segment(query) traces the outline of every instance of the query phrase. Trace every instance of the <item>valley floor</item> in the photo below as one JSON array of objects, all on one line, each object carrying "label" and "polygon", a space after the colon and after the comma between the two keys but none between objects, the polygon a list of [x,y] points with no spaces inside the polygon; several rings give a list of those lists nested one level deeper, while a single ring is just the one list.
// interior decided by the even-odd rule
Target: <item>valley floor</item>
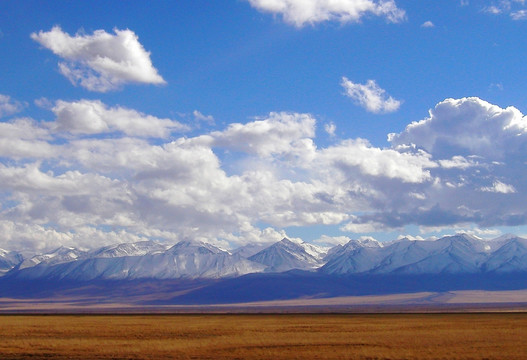
[{"label": "valley floor", "polygon": [[527,354],[527,313],[475,313],[463,314],[335,314],[213,315],[18,315],[0,315],[0,358],[7,360],[44,358],[49,359],[426,359],[525,359]]},{"label": "valley floor", "polygon": [[347,296],[327,297],[323,298],[315,297],[306,297],[284,300],[260,301],[205,305],[148,305],[151,296],[119,297],[107,298],[103,296],[62,295],[58,297],[26,298],[0,298],[0,314],[29,313],[121,313],[243,313],[382,313],[396,312],[400,313],[427,312],[443,313],[450,312],[527,312],[527,290],[488,291],[478,290],[459,290],[444,292],[421,292],[378,295]]}]

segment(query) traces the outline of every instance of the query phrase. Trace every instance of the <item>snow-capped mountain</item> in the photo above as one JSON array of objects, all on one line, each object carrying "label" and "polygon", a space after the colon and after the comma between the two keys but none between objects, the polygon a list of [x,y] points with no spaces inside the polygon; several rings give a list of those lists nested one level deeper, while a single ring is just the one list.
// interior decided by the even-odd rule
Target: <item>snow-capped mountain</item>
[{"label": "snow-capped mountain", "polygon": [[[33,279],[42,278],[50,280],[79,280],[110,279],[114,280],[150,278],[155,279],[198,278],[214,278],[238,276],[253,272],[263,271],[265,266],[231,254],[212,245],[199,242],[183,241],[166,250],[162,251],[154,244],[140,244],[136,246],[119,246],[119,251],[112,247],[107,247],[92,252],[78,259],[58,264],[52,264],[44,262],[29,268],[21,269],[8,275],[20,279]],[[145,254],[137,256],[137,252]]]},{"label": "snow-capped mountain", "polygon": [[329,251],[325,259],[327,263],[319,270],[324,273],[333,274],[361,273],[373,269],[380,260],[382,256],[379,250],[383,248],[382,244],[374,240],[360,241],[362,240],[351,240],[344,245],[339,245]]},{"label": "snow-capped mountain", "polygon": [[244,258],[248,258],[253,255],[254,255],[259,252],[270,246],[270,244],[268,243],[260,244],[262,243],[249,243],[234,250],[232,253],[234,255],[238,254],[240,256]]},{"label": "snow-capped mountain", "polygon": [[123,243],[112,245],[107,246],[91,251],[88,255],[89,257],[106,258],[118,257],[131,256],[142,256],[148,254],[158,253],[163,252],[167,250],[167,246],[158,242],[154,241],[142,241],[134,243]]},{"label": "snow-capped mountain", "polygon": [[323,258],[327,251],[314,245],[301,242],[293,241],[285,238],[280,241],[272,245],[248,258],[250,260],[265,265],[267,272],[281,272],[293,269],[308,270],[314,269],[320,267],[323,263]]},{"label": "snow-capped mountain", "polygon": [[[525,263],[527,259],[527,240],[515,237],[504,237],[491,240],[484,240],[465,234],[447,236],[434,241],[422,241],[403,239],[390,243],[385,246],[376,246],[370,247],[360,246],[356,243],[348,244],[334,253],[320,271],[327,274],[351,274],[358,273],[381,274],[391,273],[404,274],[420,274],[461,273],[470,274],[493,271],[523,271],[527,270]],[[344,247],[349,247],[351,251],[344,251]]]},{"label": "snow-capped mountain", "polygon": [[16,252],[11,252],[1,249],[0,250],[0,276],[7,272],[16,266],[21,262],[23,261],[23,256],[20,254]]},{"label": "snow-capped mountain", "polygon": [[368,239],[351,240],[347,243],[343,245],[338,245],[330,249],[326,254],[324,258],[325,262],[327,262],[334,258],[341,256],[345,254],[353,252],[361,248],[374,248],[383,247],[383,243],[371,238],[366,238]]},{"label": "snow-capped mountain", "polygon": [[100,279],[126,280],[131,279],[228,278],[253,273],[277,273],[295,269],[319,273],[325,275],[374,274],[424,275],[429,274],[471,274],[527,272],[527,239],[508,235],[492,240],[484,240],[465,234],[461,234],[433,240],[412,240],[404,238],[387,243],[381,243],[373,239],[351,240],[346,244],[327,249],[295,240],[284,239],[254,253],[259,247],[249,247],[230,253],[210,244],[194,241],[182,241],[171,247],[154,241],[111,245],[87,252],[67,247],[61,247],[51,252],[24,259],[17,253],[0,250],[0,275],[13,279],[87,280]]},{"label": "snow-capped mountain", "polygon": [[39,255],[36,255],[30,258],[23,260],[17,267],[17,269],[22,269],[32,267],[42,263],[49,265],[54,265],[74,261],[86,254],[84,251],[80,250],[70,247],[61,246],[51,252]]},{"label": "snow-capped mountain", "polygon": [[483,266],[484,270],[498,272],[498,273],[505,272],[523,272],[527,271],[527,239],[516,237],[512,237],[507,240],[505,244],[491,254]]}]

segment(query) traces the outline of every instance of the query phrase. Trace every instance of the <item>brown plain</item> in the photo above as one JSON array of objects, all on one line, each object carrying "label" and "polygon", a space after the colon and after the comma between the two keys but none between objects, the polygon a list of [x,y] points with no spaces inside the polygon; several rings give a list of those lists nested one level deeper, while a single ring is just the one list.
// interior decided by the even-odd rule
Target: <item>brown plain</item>
[{"label": "brown plain", "polygon": [[240,315],[214,314],[192,315],[186,314],[170,315],[0,315],[0,359],[8,360],[13,359],[527,359],[527,313],[473,313],[469,314],[264,314]]}]

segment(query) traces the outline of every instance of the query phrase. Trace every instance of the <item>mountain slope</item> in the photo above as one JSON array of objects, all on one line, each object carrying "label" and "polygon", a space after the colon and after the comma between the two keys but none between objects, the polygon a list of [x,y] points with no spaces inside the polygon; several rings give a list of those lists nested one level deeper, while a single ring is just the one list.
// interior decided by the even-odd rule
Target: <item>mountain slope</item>
[{"label": "mountain slope", "polygon": [[496,251],[492,253],[483,266],[484,270],[490,272],[496,272],[500,273],[507,272],[523,272],[527,271],[527,239],[517,238],[519,237],[512,237],[505,244]]}]

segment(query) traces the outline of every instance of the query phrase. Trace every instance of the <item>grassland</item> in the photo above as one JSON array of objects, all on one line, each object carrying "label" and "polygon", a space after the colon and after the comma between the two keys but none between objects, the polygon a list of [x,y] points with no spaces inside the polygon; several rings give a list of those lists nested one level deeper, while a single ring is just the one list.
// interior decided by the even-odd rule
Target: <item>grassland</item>
[{"label": "grassland", "polygon": [[317,314],[243,315],[0,315],[0,359],[8,360],[13,359],[527,359],[527,313],[475,313],[471,314],[354,314],[325,315]]}]

